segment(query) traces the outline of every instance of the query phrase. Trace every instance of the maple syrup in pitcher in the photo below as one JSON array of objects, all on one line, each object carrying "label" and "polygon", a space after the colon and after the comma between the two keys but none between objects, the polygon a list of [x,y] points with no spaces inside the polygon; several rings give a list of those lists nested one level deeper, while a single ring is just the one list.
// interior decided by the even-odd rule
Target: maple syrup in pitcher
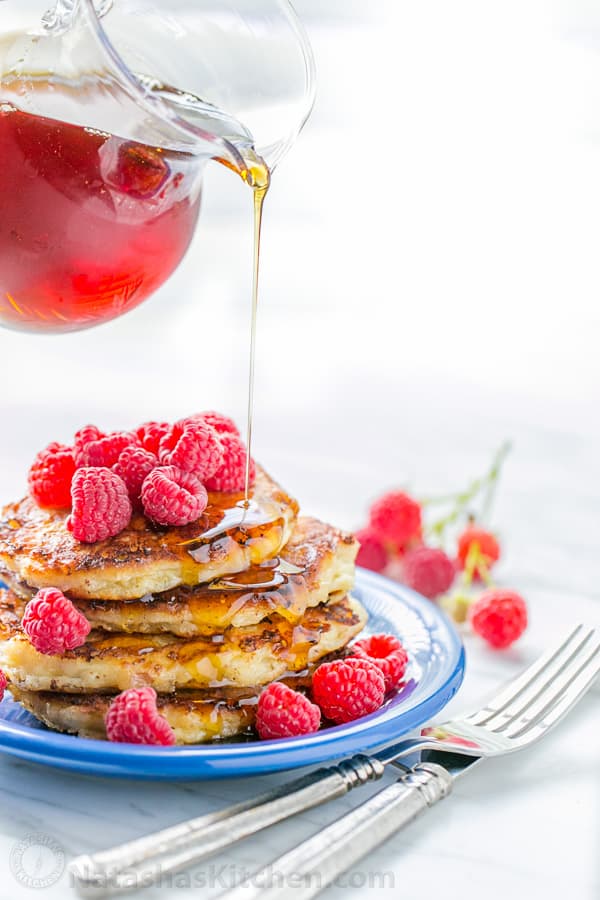
[{"label": "maple syrup in pitcher", "polygon": [[192,155],[163,150],[87,128],[24,112],[9,102],[0,103],[0,319],[4,325],[18,329],[57,332],[91,327],[121,314],[142,302],[170,276],[185,254],[197,223],[200,205],[201,181],[197,163]]}]

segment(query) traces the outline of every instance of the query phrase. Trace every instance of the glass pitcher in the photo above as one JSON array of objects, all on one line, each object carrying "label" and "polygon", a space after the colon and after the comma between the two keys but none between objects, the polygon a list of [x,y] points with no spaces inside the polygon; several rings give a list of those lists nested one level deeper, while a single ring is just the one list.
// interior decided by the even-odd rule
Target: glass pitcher
[{"label": "glass pitcher", "polygon": [[252,187],[260,187],[293,142],[309,114],[314,98],[314,67],[308,40],[288,0],[60,0],[49,10],[47,0],[0,0],[0,325],[45,333],[78,329],[109,320],[138,305],[167,279],[184,256],[197,224],[205,163],[214,158],[236,172]]}]

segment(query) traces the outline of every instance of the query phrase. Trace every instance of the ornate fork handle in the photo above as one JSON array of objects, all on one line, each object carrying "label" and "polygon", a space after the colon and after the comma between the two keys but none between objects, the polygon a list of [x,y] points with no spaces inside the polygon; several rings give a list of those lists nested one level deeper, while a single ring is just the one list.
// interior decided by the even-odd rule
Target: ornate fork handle
[{"label": "ornate fork handle", "polygon": [[310,900],[342,873],[431,806],[451,793],[453,781],[452,776],[441,766],[434,763],[423,763],[417,765],[400,779],[335,822],[252,876],[251,880],[219,896],[219,900]]},{"label": "ornate fork handle", "polygon": [[234,843],[290,816],[344,795],[355,787],[382,776],[385,767],[379,760],[365,755],[357,755],[334,766],[320,769],[259,797],[215,813],[193,819],[109,850],[76,858],[68,867],[71,877],[80,894],[96,897],[146,886],[159,880],[163,876],[198,862]]}]

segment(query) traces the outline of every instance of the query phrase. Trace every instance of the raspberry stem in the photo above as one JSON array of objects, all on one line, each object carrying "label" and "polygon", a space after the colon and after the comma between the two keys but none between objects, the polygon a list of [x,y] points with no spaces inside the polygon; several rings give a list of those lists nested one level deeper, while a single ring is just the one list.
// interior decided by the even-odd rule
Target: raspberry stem
[{"label": "raspberry stem", "polygon": [[487,587],[493,587],[494,585],[487,562],[487,557],[482,553],[478,542],[474,541],[469,548],[462,577],[463,584],[467,587],[471,586],[476,572]]},{"label": "raspberry stem", "polygon": [[503,464],[511,448],[510,442],[505,442],[498,450],[494,456],[489,470],[482,476],[473,480],[466,489],[457,493],[438,497],[425,498],[422,506],[442,505],[450,503],[454,504],[448,513],[432,523],[427,528],[427,532],[441,540],[447,528],[455,524],[483,491],[484,495],[480,514],[477,518],[480,522],[484,523],[489,519]]}]

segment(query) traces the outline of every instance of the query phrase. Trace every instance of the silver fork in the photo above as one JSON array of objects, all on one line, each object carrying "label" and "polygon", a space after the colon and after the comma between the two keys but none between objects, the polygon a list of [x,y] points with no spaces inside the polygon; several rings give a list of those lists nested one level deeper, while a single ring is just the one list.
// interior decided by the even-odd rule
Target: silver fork
[{"label": "silver fork", "polygon": [[[589,688],[600,671],[600,637],[592,630],[584,631],[580,625],[560,647],[547,653],[480,710],[441,726],[442,736],[437,740],[415,740],[412,749],[429,749],[427,760],[409,770],[397,781],[354,810],[251,876],[250,881],[220,895],[218,900],[252,900],[260,896],[261,900],[311,900],[338,876],[430,807],[451,793],[454,781],[487,757],[507,754],[534,744],[559,722]],[[389,761],[395,764],[398,758],[396,753]]]},{"label": "silver fork", "polygon": [[[346,869],[395,832],[451,792],[453,781],[482,759],[519,750],[542,738],[573,706],[591,685],[600,670],[600,635],[579,625],[478,711],[427,730],[418,738],[404,740],[371,756],[358,755],[335,766],[323,768],[254,799],[181,824],[106,851],[79,857],[70,864],[70,875],[81,894],[97,896],[147,886],[167,874],[185,868],[277,822],[342,795],[369,780],[381,777],[387,764],[399,765],[405,773],[399,780],[356,809],[256,874],[251,881],[222,896],[228,899],[267,897],[271,900],[292,896],[288,875],[294,878],[294,900],[310,899]],[[408,770],[397,760],[417,751],[436,751],[429,760]],[[275,872],[277,884],[268,883]]]}]

